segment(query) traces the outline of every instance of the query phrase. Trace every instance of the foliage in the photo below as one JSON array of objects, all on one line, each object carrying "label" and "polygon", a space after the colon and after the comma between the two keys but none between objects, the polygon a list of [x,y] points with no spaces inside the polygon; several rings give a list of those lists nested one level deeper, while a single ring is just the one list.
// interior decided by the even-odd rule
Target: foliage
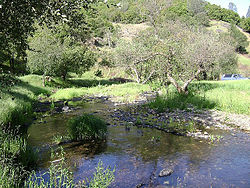
[{"label": "foliage", "polygon": [[63,148],[62,150],[60,155],[52,156],[55,157],[61,157],[59,158],[57,163],[52,161],[50,166],[48,170],[43,173],[38,175],[35,171],[32,171],[27,179],[24,183],[25,188],[26,187],[33,188],[48,188],[46,187],[60,188],[62,187],[67,188],[82,187],[97,188],[101,187],[104,188],[108,187],[114,180],[115,179],[114,175],[115,169],[111,170],[109,166],[106,170],[103,166],[103,162],[99,161],[98,165],[96,168],[96,172],[94,173],[94,177],[86,180],[80,181],[79,183],[75,183],[73,178],[73,174],[70,170],[66,165]]},{"label": "foliage", "polygon": [[249,33],[250,33],[250,17],[246,18],[243,18],[240,25],[241,25],[241,28],[245,31]]},{"label": "foliage", "polygon": [[28,35],[32,33],[34,30],[33,26],[34,20],[40,16],[45,8],[48,0],[35,1],[29,0],[22,0],[18,1],[8,0],[1,0],[0,5],[1,16],[0,23],[0,52],[6,54],[8,58],[13,57],[19,58],[25,56],[25,51],[28,47],[27,43],[27,39]]},{"label": "foliage", "polygon": [[98,139],[103,138],[106,134],[107,130],[107,126],[105,122],[97,117],[93,115],[88,114],[84,114],[82,115],[74,118],[68,121],[68,131],[70,136],[72,140],[87,140]]},{"label": "foliage", "polygon": [[169,124],[166,128],[170,130],[170,131],[174,131],[175,132],[184,134],[189,133],[191,133],[195,131],[195,127],[196,127],[195,123],[192,121],[186,123],[184,122],[173,122],[169,123]]},{"label": "foliage", "polygon": [[0,173],[1,177],[0,182],[0,187],[19,187],[22,183],[23,177],[24,179],[27,174],[27,170],[32,166],[34,167],[36,163],[37,157],[35,152],[28,146],[26,141],[25,138],[21,137],[18,128],[14,129],[15,130],[7,129],[3,129],[1,126],[0,133]]},{"label": "foliage", "polygon": [[88,184],[88,187],[91,188],[105,188],[109,187],[109,186],[113,181],[114,183],[115,177],[114,178],[115,167],[112,171],[110,167],[109,167],[105,169],[103,166],[103,162],[101,161],[99,161],[97,168],[96,166],[96,171],[93,176],[93,178],[89,179],[86,180],[86,184]]},{"label": "foliage", "polygon": [[[46,76],[60,76],[65,79],[69,71],[73,72],[82,73],[87,70],[88,70],[90,66],[94,64],[94,57],[93,53],[86,48],[78,44],[73,42],[71,38],[66,36],[62,37],[58,37],[59,34],[63,36],[63,33],[59,33],[55,34],[50,30],[46,27],[42,28],[40,26],[36,33],[30,40],[30,46],[33,50],[27,52],[28,56],[28,62],[27,66],[28,66],[31,72],[41,73]],[[67,27],[67,25],[64,26]]]},{"label": "foliage", "polygon": [[237,25],[240,23],[240,16],[235,12],[234,11],[223,8],[217,5],[208,3],[206,6],[206,8],[208,15],[209,19],[214,20],[221,20],[226,22],[233,23]]},{"label": "foliage", "polygon": [[246,50],[246,48],[249,44],[247,36],[244,35],[235,25],[231,24],[230,32],[230,36],[235,40],[235,50],[240,53],[247,53]]},{"label": "foliage", "polygon": [[2,90],[4,88],[11,87],[15,85],[19,82],[21,81],[13,75],[10,72],[8,73],[3,72],[0,68],[0,90]]},{"label": "foliage", "polygon": [[[65,167],[65,159],[63,149],[61,149],[60,161],[58,164],[51,162],[51,164],[48,170],[42,174],[37,176],[36,172],[34,171],[32,171],[32,172],[28,178],[24,183],[25,188],[26,187],[35,188],[41,187],[42,188],[49,187],[53,187],[57,188],[62,187],[73,187],[74,185],[72,172],[70,172],[69,168]],[[53,152],[52,155],[54,155]]]},{"label": "foliage", "polygon": [[[250,86],[250,82],[247,80],[243,80],[241,81],[225,81],[221,82],[215,81],[204,81],[191,83],[190,88],[190,92],[188,96],[179,95],[174,88],[169,86],[167,93],[160,96],[150,103],[149,102],[149,107],[156,109],[160,112],[164,112],[166,110],[179,108],[177,109],[188,109],[190,104],[199,109],[214,109],[218,110],[232,113],[245,114],[249,115],[249,102],[245,102],[249,100],[249,93],[248,91]],[[239,100],[239,90],[241,93],[241,97]]]},{"label": "foliage", "polygon": [[234,57],[236,57],[229,41],[224,40],[217,35],[201,27],[194,27],[175,21],[177,22],[169,22],[163,26],[158,26],[155,28],[151,28],[145,31],[131,41],[126,41],[117,45],[114,54],[114,59],[118,64],[120,66],[125,66],[133,74],[136,81],[144,83],[153,78],[158,78],[163,81],[167,79],[177,88],[180,93],[187,93],[188,91],[187,87],[191,81],[198,77],[199,74],[206,71],[210,71],[218,69],[226,64],[220,62],[227,62]]},{"label": "foliage", "polygon": [[133,0],[121,1],[121,2],[118,0],[111,0],[104,3],[99,3],[97,7],[97,9],[104,18],[107,19],[112,22],[119,23],[124,23],[128,24],[128,23],[132,24],[141,23],[145,21],[146,20],[144,14],[143,15],[144,10],[143,9],[140,5],[140,2]]}]

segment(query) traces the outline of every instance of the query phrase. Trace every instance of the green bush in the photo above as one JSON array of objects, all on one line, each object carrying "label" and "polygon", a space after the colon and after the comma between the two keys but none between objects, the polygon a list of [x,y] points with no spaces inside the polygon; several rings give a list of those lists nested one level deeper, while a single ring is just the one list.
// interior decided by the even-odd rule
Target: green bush
[{"label": "green bush", "polygon": [[68,26],[63,25],[57,25],[57,33],[45,26],[43,28],[39,27],[33,37],[29,39],[29,45],[33,50],[27,52],[28,57],[28,61],[27,65],[31,73],[39,73],[45,75],[62,77],[65,80],[69,72],[73,72],[81,74],[89,69],[93,65],[95,61],[95,57],[94,53],[90,51],[87,47],[80,44],[81,43],[75,42],[70,36],[66,36],[63,29]]},{"label": "green bush", "polygon": [[234,11],[223,8],[217,5],[208,3],[206,6],[207,13],[209,18],[212,20],[220,20],[231,23],[239,24],[241,20],[240,16],[235,12]]},{"label": "green bush", "polygon": [[70,170],[66,165],[64,154],[65,154],[62,148],[61,147],[61,152],[57,153],[51,153],[52,159],[60,158],[59,162],[57,164],[52,162],[48,170],[42,174],[38,175],[37,175],[35,171],[32,171],[29,176],[24,183],[24,187],[35,188],[43,188],[47,187],[54,188],[59,188],[63,187],[68,188],[82,187],[97,188],[107,188],[115,179],[114,175],[115,169],[115,167],[112,171],[110,167],[104,168],[103,165],[102,161],[99,161],[97,168],[96,166],[96,171],[93,175],[93,178],[86,178],[86,180],[80,181],[77,183],[74,182],[73,174]]},{"label": "green bush", "polygon": [[105,122],[97,117],[93,115],[87,114],[83,114],[82,116],[76,117],[68,121],[68,131],[71,139],[80,141],[81,140],[87,140],[103,138],[106,134],[107,130],[107,126]]},{"label": "green bush", "polygon": [[25,138],[17,135],[19,135],[19,131],[5,131],[1,130],[0,133],[0,183],[0,187],[20,187],[20,184],[21,186],[23,180],[27,174],[27,169],[28,169],[35,166],[37,160],[37,156],[33,149],[28,146]]},{"label": "green bush", "polygon": [[243,18],[241,22],[241,28],[245,31],[249,33],[250,33],[250,17],[248,18]]}]

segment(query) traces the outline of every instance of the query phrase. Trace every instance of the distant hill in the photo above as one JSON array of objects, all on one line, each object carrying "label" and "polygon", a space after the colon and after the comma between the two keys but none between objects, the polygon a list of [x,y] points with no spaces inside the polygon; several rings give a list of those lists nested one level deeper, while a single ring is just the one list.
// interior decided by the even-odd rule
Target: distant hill
[{"label": "distant hill", "polygon": [[[248,54],[244,55],[240,54],[237,56],[239,57],[238,64],[239,72],[245,76],[250,76],[250,34],[246,32],[245,32],[240,28],[238,26],[238,28],[241,32],[247,36],[249,43],[249,47],[248,45],[247,50]],[[214,21],[210,21],[210,25],[209,29],[214,31],[217,32],[228,32],[230,28],[230,23],[224,22],[225,21],[220,21],[212,20]]]}]

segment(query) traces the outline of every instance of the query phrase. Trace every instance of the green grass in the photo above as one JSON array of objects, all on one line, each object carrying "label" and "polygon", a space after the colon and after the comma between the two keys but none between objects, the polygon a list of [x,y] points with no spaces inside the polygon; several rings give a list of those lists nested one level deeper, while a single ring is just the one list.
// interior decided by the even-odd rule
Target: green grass
[{"label": "green grass", "polygon": [[242,55],[239,55],[239,60],[237,61],[241,64],[250,66],[250,58],[248,58]]},{"label": "green grass", "polygon": [[245,114],[250,115],[250,80],[242,80],[240,81],[209,81],[195,82],[190,85],[190,94],[186,96],[184,95],[180,95],[171,87],[168,92],[168,94],[165,94],[157,98],[149,104],[149,107],[157,109],[159,111],[164,111],[167,109],[177,109],[175,108],[183,109],[187,109],[190,105],[190,104],[200,109],[214,109],[222,111],[241,114]]},{"label": "green grass", "polygon": [[72,88],[60,89],[55,93],[51,95],[51,98],[55,100],[70,99],[74,97],[81,97],[87,95],[98,95],[111,96],[115,97],[116,101],[129,102],[138,99],[139,95],[144,92],[149,91],[150,91],[150,86],[148,85],[139,84],[135,83],[126,83],[122,84],[104,85],[101,85],[89,88]]},{"label": "green grass", "polygon": [[65,167],[67,166],[65,160],[63,149],[61,147],[61,153],[57,154],[52,153],[53,158],[52,160],[59,158],[60,158],[59,162],[58,163],[54,163],[52,162],[48,170],[43,173],[44,174],[37,175],[35,171],[32,171],[29,176],[24,183],[24,187],[35,188],[43,188],[48,187],[59,188],[63,187],[68,188],[85,187],[94,188],[105,188],[109,187],[112,182],[114,182],[115,178],[114,174],[115,170],[115,168],[112,170],[110,167],[104,168],[103,163],[102,161],[99,161],[97,168],[96,166],[96,171],[93,175],[93,177],[87,178],[84,180],[80,181],[77,183],[74,182],[73,173],[71,172],[69,167]]},{"label": "green grass", "polygon": [[76,141],[87,140],[100,139],[104,138],[107,132],[107,126],[105,122],[99,118],[93,115],[89,114],[83,114],[83,115],[76,117],[68,121],[68,130],[70,139]]}]

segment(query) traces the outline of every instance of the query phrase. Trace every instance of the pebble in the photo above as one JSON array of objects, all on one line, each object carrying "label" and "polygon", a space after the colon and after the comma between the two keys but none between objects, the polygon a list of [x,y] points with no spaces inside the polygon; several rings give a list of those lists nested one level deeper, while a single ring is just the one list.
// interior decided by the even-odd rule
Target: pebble
[{"label": "pebble", "polygon": [[161,170],[161,172],[159,173],[159,177],[161,177],[170,176],[173,172],[173,170],[171,169],[165,169]]}]

